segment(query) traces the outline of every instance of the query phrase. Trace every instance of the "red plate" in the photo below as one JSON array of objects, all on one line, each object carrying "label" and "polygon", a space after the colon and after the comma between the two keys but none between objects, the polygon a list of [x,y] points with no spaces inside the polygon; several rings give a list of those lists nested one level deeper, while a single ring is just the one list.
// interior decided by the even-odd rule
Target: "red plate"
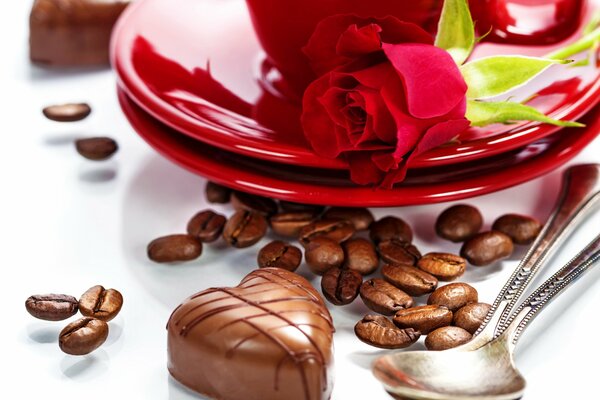
[{"label": "red plate", "polygon": [[283,165],[227,152],[182,135],[153,118],[128,98],[124,91],[119,90],[119,99],[123,110],[135,130],[153,147],[165,157],[191,171],[223,185],[242,191],[289,201],[330,205],[368,207],[414,205],[457,200],[484,194],[522,183],[558,168],[576,155],[595,138],[600,130],[600,105],[582,120],[589,125],[584,129],[568,129],[506,154],[471,163],[465,163],[450,167],[429,168],[410,171],[406,181],[392,190],[377,190],[352,184],[345,171],[329,170]]},{"label": "red plate", "polygon": [[[144,0],[130,7],[119,21],[112,41],[112,60],[122,86],[129,96],[147,112],[167,125],[193,138],[231,152],[280,163],[335,169],[347,169],[345,161],[321,158],[312,152],[304,140],[299,123],[300,108],[295,103],[282,97],[274,88],[273,82],[277,80],[277,73],[265,63],[243,0]],[[574,120],[580,118],[600,100],[600,71],[593,67],[572,68],[557,66],[546,73],[543,80],[536,80],[513,95],[523,99],[538,94],[530,104],[556,118]],[[457,141],[431,151],[418,158],[412,166],[418,168],[440,166],[488,157],[518,148],[556,132],[557,127],[530,123],[526,124],[469,130]],[[515,54],[538,55],[551,51],[553,47],[534,47],[481,44],[474,57],[492,54]]]}]

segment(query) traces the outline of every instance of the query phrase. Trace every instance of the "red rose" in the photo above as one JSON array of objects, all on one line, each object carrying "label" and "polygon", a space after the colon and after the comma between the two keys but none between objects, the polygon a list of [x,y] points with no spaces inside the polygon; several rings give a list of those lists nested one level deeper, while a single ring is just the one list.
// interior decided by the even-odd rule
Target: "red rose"
[{"label": "red rose", "polygon": [[327,18],[320,23],[304,50],[319,78],[309,85],[304,95],[302,121],[305,135],[315,152],[326,157],[345,157],[349,163],[352,181],[359,184],[376,184],[387,188],[404,179],[406,167],[415,156],[445,143],[466,129],[470,123],[465,117],[467,86],[456,64],[449,53],[433,45],[431,36],[418,26],[392,17],[380,18],[363,18],[351,15],[339,15]]}]

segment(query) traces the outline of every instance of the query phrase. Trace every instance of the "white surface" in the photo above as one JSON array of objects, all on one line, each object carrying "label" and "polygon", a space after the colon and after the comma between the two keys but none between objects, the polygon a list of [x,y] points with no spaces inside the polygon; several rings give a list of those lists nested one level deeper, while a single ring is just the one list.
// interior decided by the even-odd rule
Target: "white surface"
[{"label": "white surface", "polygon": [[[3,190],[0,210],[2,283],[0,291],[3,319],[0,331],[0,398],[167,399],[198,399],[170,379],[166,369],[166,337],[165,324],[172,309],[186,296],[210,286],[234,285],[251,269],[259,246],[237,252],[209,246],[199,261],[177,266],[160,266],[147,261],[144,247],[154,237],[182,231],[189,217],[206,206],[203,195],[204,180],[188,173],[160,158],[134,134],[116,104],[114,75],[109,71],[69,74],[44,71],[30,66],[27,60],[27,17],[29,2],[12,2],[2,18],[3,55],[0,70],[2,133],[0,180]],[[529,383],[525,399],[598,398],[597,372],[600,293],[600,267],[581,280],[536,320],[518,347],[517,364]],[[66,322],[38,322],[24,310],[24,299],[33,294],[55,292],[78,296],[95,283],[121,290],[126,300],[121,314],[110,324],[111,332],[106,345],[88,357],[71,357],[60,352],[55,338]],[[382,399],[389,398],[368,370],[369,362],[381,352],[359,342],[352,333],[353,325],[365,311],[359,299],[354,305],[333,310],[336,327],[336,380],[333,400],[361,398]],[[559,170],[532,183],[469,201],[482,209],[488,226],[498,216],[509,211],[531,214],[543,219],[549,214],[560,183]],[[416,243],[422,251],[442,250],[457,251],[459,247],[435,239],[432,228],[434,219],[447,204],[375,211],[377,215],[396,214],[411,222],[417,233]],[[464,279],[479,289],[481,301],[491,302],[517,263],[516,259],[482,269],[470,268]],[[110,135],[118,139],[121,149],[111,161],[99,163],[85,161],[75,153],[71,139],[91,135]],[[40,111],[44,105],[72,101],[88,101],[94,112],[85,122],[61,125],[44,119]],[[599,231],[600,214],[589,220],[556,256],[545,276],[556,270]],[[600,140],[596,140],[575,162],[600,162]],[[215,207],[229,214],[230,208]]]}]

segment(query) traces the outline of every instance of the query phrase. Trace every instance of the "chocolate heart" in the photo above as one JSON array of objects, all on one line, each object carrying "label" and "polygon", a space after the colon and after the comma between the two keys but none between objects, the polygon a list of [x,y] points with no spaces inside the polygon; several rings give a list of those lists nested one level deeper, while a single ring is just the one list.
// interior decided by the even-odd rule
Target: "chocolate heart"
[{"label": "chocolate heart", "polygon": [[173,312],[168,323],[168,368],[173,377],[186,386],[209,397],[224,400],[278,400],[326,400],[330,398],[333,381],[332,369],[333,363],[333,325],[331,317],[322,299],[309,282],[297,274],[279,268],[265,268],[251,272],[236,288],[212,288],[196,294],[186,300]]}]

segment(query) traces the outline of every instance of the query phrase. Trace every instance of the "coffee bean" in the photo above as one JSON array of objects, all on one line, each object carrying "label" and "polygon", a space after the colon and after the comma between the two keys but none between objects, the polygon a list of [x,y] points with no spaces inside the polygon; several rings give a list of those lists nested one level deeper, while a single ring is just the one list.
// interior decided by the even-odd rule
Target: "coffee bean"
[{"label": "coffee bean", "polygon": [[434,291],[438,284],[438,280],[433,276],[417,268],[410,266],[387,264],[382,268],[382,274],[385,280],[404,291],[411,296],[420,296]]},{"label": "coffee bean", "polygon": [[442,212],[438,218],[435,225],[436,231],[439,236],[445,239],[455,242],[463,242],[478,233],[482,226],[483,222],[482,216],[478,209],[469,205],[455,205]]},{"label": "coffee bean", "polygon": [[344,252],[340,244],[333,240],[326,237],[318,237],[311,240],[305,247],[305,259],[311,271],[316,274],[322,275],[331,268],[336,267],[340,267],[344,261]]},{"label": "coffee bean", "polygon": [[399,349],[408,347],[417,341],[420,337],[421,333],[412,329],[399,329],[387,318],[383,316],[371,315],[366,315],[363,319],[356,324],[354,330],[357,337],[363,342],[376,347],[387,349]]},{"label": "coffee bean", "polygon": [[330,268],[323,276],[321,280],[321,286],[323,294],[328,301],[335,305],[346,305],[351,303],[358,295],[362,282],[362,275],[355,271],[334,267],[336,268]]},{"label": "coffee bean", "polygon": [[62,351],[71,355],[85,355],[90,353],[102,345],[107,339],[109,331],[109,327],[107,323],[102,320],[86,317],[70,323],[59,333],[59,346]]},{"label": "coffee bean", "polygon": [[360,292],[360,296],[367,307],[378,313],[386,315],[393,315],[398,311],[402,309],[413,307],[413,299],[409,295],[382,279],[369,279],[361,285]]},{"label": "coffee bean", "polygon": [[379,259],[374,246],[370,241],[362,238],[354,238],[343,243],[343,247],[345,255],[345,259],[344,268],[354,270],[363,275],[367,275],[372,273],[379,267]]},{"label": "coffee bean", "polygon": [[438,351],[445,350],[457,347],[468,342],[472,339],[472,335],[462,328],[454,326],[447,326],[438,329],[430,333],[426,338],[425,345],[428,350]]},{"label": "coffee bean", "polygon": [[507,214],[497,219],[494,223],[492,229],[503,233],[509,236],[514,243],[521,245],[527,245],[532,243],[536,239],[542,228],[542,224],[537,220],[531,217],[514,214]]},{"label": "coffee bean", "polygon": [[78,304],[77,299],[71,296],[60,294],[46,294],[42,295],[33,295],[28,298],[25,303],[26,308],[29,313],[36,318],[49,321],[58,321],[66,319],[76,314],[78,310]]},{"label": "coffee bean", "polygon": [[197,237],[201,242],[208,243],[216,241],[221,235],[227,220],[225,216],[218,214],[211,210],[206,210],[198,213],[190,220],[187,226],[187,230],[188,234]]},{"label": "coffee bean", "polygon": [[452,283],[438,288],[428,297],[428,304],[443,306],[454,312],[468,304],[478,302],[478,291],[467,283]]},{"label": "coffee bean", "polygon": [[412,328],[419,331],[423,334],[427,334],[432,331],[441,327],[451,325],[453,318],[453,314],[448,308],[432,305],[425,305],[402,310],[399,310],[395,315],[393,319],[394,324],[401,329]]},{"label": "coffee bean", "polygon": [[464,243],[461,249],[461,256],[467,259],[472,265],[479,266],[483,266],[491,264],[501,259],[508,257],[513,253],[514,247],[512,240],[508,235],[498,231],[491,231],[478,234]]},{"label": "coffee bean", "polygon": [[421,254],[417,248],[410,243],[396,239],[382,241],[378,245],[379,254],[382,260],[388,263],[404,265],[415,265],[417,261],[421,258]]},{"label": "coffee bean", "polygon": [[210,181],[208,181],[206,185],[206,189],[205,190],[207,201],[211,203],[224,204],[229,203],[231,196],[232,190],[226,187]]},{"label": "coffee bean", "polygon": [[453,321],[454,325],[464,329],[473,335],[480,327],[488,313],[491,307],[491,305],[484,303],[472,303],[464,306],[455,312]]},{"label": "coffee bean", "polygon": [[252,211],[263,215],[267,217],[276,213],[278,209],[277,204],[274,200],[268,198],[236,191],[231,194],[231,202],[235,210],[240,211]]},{"label": "coffee bean", "polygon": [[300,242],[305,246],[310,241],[317,237],[326,237],[340,243],[352,237],[355,231],[354,227],[350,222],[343,220],[326,219],[314,222],[305,226],[300,230],[299,237]]},{"label": "coffee bean", "polygon": [[302,228],[310,224],[315,220],[316,216],[314,213],[310,212],[299,211],[297,212],[284,212],[273,215],[270,219],[270,224],[273,231],[277,234],[285,237],[298,238],[299,235]]},{"label": "coffee bean", "polygon": [[354,226],[355,230],[358,231],[367,230],[371,224],[375,220],[372,214],[367,208],[353,208],[337,207],[333,207],[327,210],[323,216],[324,219],[337,219],[350,221]]},{"label": "coffee bean", "polygon": [[244,248],[252,246],[265,236],[268,226],[266,218],[263,215],[256,212],[242,210],[237,212],[226,222],[223,232],[223,237],[227,243],[237,248]]},{"label": "coffee bean", "polygon": [[391,216],[389,216],[372,223],[370,229],[370,237],[373,242],[377,244],[383,241],[394,239],[410,243],[413,237],[412,229],[406,222],[399,218]]},{"label": "coffee bean", "polygon": [[61,122],[71,122],[83,120],[85,118],[91,113],[91,107],[85,103],[66,103],[68,104],[54,105],[46,107],[42,110],[45,117],[51,120]]},{"label": "coffee bean", "polygon": [[195,237],[191,235],[178,234],[161,237],[156,239],[148,244],[147,251],[148,257],[153,261],[159,263],[167,263],[193,260],[199,257],[202,252],[202,243]]},{"label": "coffee bean", "polygon": [[261,249],[258,254],[257,261],[260,268],[264,268],[273,267],[285,269],[292,272],[296,270],[302,261],[302,253],[299,248],[282,241],[272,241]]},{"label": "coffee bean", "polygon": [[451,281],[463,275],[466,269],[466,260],[459,256],[447,253],[429,253],[422,257],[417,263],[418,268],[434,276],[439,280],[446,281]]},{"label": "coffee bean", "polygon": [[314,216],[320,215],[323,211],[325,207],[318,205],[307,204],[297,203],[285,201],[280,201],[279,204],[281,209],[285,212],[306,212],[311,213],[316,215]]},{"label": "coffee bean", "polygon": [[120,292],[114,289],[106,289],[100,285],[96,285],[85,292],[79,300],[79,309],[82,315],[98,319],[107,322],[113,319],[118,314],[122,307],[123,303],[123,298]]},{"label": "coffee bean", "polygon": [[93,138],[80,139],[75,141],[76,151],[82,156],[87,159],[95,161],[101,161],[110,158],[118,149],[117,143],[113,139],[106,137],[95,137]]}]

